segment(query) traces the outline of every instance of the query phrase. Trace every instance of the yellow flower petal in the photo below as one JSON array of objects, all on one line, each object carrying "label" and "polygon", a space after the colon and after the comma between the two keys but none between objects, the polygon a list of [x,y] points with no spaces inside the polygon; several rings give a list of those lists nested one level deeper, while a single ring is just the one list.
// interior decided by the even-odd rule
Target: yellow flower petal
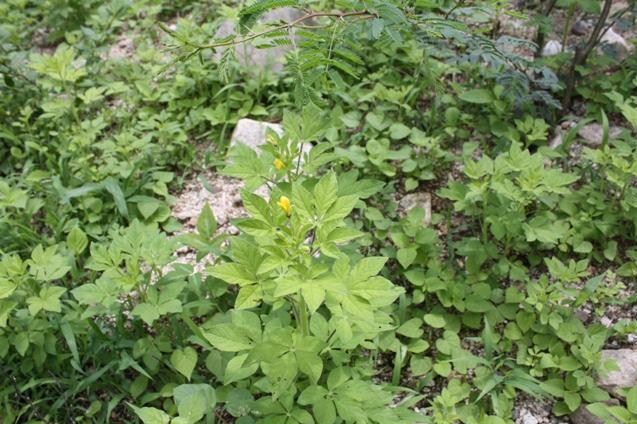
[{"label": "yellow flower petal", "polygon": [[286,215],[290,216],[291,212],[291,203],[289,198],[285,196],[281,196],[277,204],[286,214]]},{"label": "yellow flower petal", "polygon": [[277,170],[281,170],[285,167],[285,163],[281,160],[277,158],[273,161],[273,164]]}]

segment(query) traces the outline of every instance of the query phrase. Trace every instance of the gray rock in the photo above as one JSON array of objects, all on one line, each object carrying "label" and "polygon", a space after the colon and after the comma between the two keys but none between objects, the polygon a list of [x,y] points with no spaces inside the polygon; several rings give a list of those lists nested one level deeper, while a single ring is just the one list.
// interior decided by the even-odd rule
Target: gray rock
[{"label": "gray rock", "polygon": [[547,57],[556,55],[562,52],[562,43],[556,40],[549,40],[545,45],[542,50],[542,56]]},{"label": "gray rock", "polygon": [[432,215],[431,194],[427,192],[417,192],[408,194],[402,198],[399,202],[400,207],[406,212],[416,207],[420,207],[424,209],[425,213],[423,219],[423,225],[428,227],[431,223]]},{"label": "gray rock", "polygon": [[[253,71],[258,72],[269,69],[279,73],[283,68],[283,57],[293,49],[291,45],[261,49],[257,48],[255,42],[257,43],[264,40],[258,40],[241,45],[234,46],[236,58],[242,65],[250,67]],[[259,19],[261,23],[275,23],[280,21],[289,22],[294,20],[304,15],[299,10],[292,8],[278,8],[267,13]],[[215,35],[215,39],[221,39],[236,33],[234,23],[229,21],[224,21],[220,26]],[[217,60],[221,57],[223,50],[220,49],[216,54]]]},{"label": "gray rock", "polygon": [[[570,419],[573,424],[605,424],[604,420],[596,416],[589,411],[585,404],[581,404],[576,411],[571,414]],[[613,405],[619,405],[619,402],[615,399],[610,399],[606,404]]]},{"label": "gray rock", "polygon": [[[585,144],[596,147],[601,145],[603,140],[603,129],[602,125],[595,123],[584,126],[578,132],[578,134],[582,139]],[[614,138],[618,136],[621,132],[621,128],[617,127],[609,127],[609,138]]]},{"label": "gray rock", "polygon": [[618,349],[616,350],[604,350],[601,352],[602,356],[602,365],[613,360],[616,364],[618,369],[616,370],[604,373],[597,377],[599,386],[616,395],[619,388],[630,388],[637,385],[637,351],[630,349]]},{"label": "gray rock", "polygon": [[594,415],[587,409],[585,405],[580,405],[576,411],[571,414],[570,419],[573,424],[605,424],[604,420]]},{"label": "gray rock", "polygon": [[580,21],[575,22],[571,29],[571,33],[575,35],[580,36],[588,34],[592,31],[593,27],[592,23],[584,20],[578,20]]}]

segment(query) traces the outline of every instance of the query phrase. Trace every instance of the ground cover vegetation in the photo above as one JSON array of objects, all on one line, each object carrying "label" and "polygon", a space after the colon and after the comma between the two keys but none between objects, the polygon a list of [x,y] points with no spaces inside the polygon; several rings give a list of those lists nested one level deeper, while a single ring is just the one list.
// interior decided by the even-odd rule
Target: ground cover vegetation
[{"label": "ground cover vegetation", "polygon": [[[631,38],[624,45],[608,41],[607,34],[634,28],[635,2],[451,0],[334,1],[261,0],[251,3],[226,1],[100,0],[4,1],[0,11],[0,423],[142,422],[146,424],[235,423],[241,424],[422,423],[502,424],[516,421],[520,403],[529,398],[548,404],[556,421],[584,408],[604,422],[637,422],[637,389],[601,386],[598,379],[617,367],[601,351],[634,344],[637,262],[637,58]],[[236,234],[220,230],[211,206],[204,207],[192,232],[170,213],[184,182],[205,171],[243,180],[243,217],[232,221]],[[282,124],[282,132],[268,130],[260,148],[229,144],[236,121],[247,118]],[[279,71],[244,63],[246,49],[284,49],[284,67]],[[529,37],[506,32],[512,18],[534,32]],[[262,19],[280,10],[292,11],[289,19]],[[193,263],[177,261],[184,249],[196,253]],[[227,21],[236,24],[234,33],[217,34]],[[586,128],[598,130],[595,141],[581,135]]]}]

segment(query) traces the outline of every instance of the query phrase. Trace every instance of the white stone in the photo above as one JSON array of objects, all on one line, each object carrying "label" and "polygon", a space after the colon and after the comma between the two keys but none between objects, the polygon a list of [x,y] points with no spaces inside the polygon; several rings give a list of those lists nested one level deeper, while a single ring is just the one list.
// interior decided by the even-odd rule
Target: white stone
[{"label": "white stone", "polygon": [[616,44],[620,45],[626,49],[630,49],[629,45],[624,38],[613,30],[611,27],[603,36],[600,41],[610,44]]},{"label": "white stone", "polygon": [[258,151],[258,146],[263,145],[266,141],[266,133],[268,128],[274,130],[277,134],[282,135],[283,133],[283,129],[281,125],[249,119],[240,119],[237,123],[230,142],[230,148],[240,143],[244,144]]},{"label": "white stone", "polygon": [[562,52],[562,43],[556,40],[551,40],[547,42],[542,51],[542,56],[548,57],[549,56],[553,56],[558,54]]}]

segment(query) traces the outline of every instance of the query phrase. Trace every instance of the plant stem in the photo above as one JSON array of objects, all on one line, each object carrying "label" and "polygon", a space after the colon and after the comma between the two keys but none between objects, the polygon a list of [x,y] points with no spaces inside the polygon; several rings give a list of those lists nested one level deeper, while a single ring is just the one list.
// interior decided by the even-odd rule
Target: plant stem
[{"label": "plant stem", "polygon": [[571,31],[573,18],[574,17],[577,5],[576,3],[572,3],[569,7],[566,21],[564,27],[562,37],[562,41],[561,52],[564,52],[568,39],[568,35]]},{"label": "plant stem", "polygon": [[565,94],[562,105],[564,110],[568,110],[572,105],[572,100],[576,84],[577,68],[585,64],[590,54],[603,34],[602,32],[605,23],[610,13],[612,4],[612,0],[605,0],[602,11],[589,39],[585,45],[578,46],[566,77],[566,85]]},{"label": "plant stem", "polygon": [[[541,24],[539,24],[537,29],[537,33],[535,43],[537,46],[535,53],[536,58],[540,56],[544,45],[545,37],[545,33],[543,29]],[[548,18],[550,15],[558,0],[550,0],[542,13],[543,17]]]},{"label": "plant stem", "polygon": [[306,304],[303,300],[299,294],[295,309],[297,310],[297,316],[299,327],[301,331],[304,336],[309,336],[309,316]]}]

